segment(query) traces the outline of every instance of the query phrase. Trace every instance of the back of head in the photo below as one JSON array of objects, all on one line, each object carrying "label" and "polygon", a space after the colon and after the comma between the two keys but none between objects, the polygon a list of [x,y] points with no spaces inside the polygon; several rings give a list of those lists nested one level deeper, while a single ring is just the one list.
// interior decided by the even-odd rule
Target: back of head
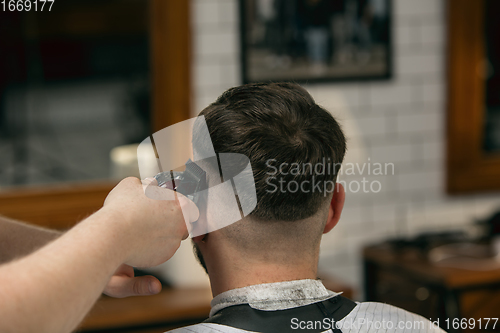
[{"label": "back of head", "polygon": [[212,104],[199,113],[204,116],[214,148],[217,153],[237,153],[246,155],[250,160],[254,176],[257,195],[257,207],[246,219],[220,230],[224,234],[237,243],[239,247],[255,251],[255,240],[262,245],[271,242],[278,247],[279,243],[301,239],[306,242],[319,241],[322,229],[321,220],[326,220],[325,210],[331,197],[331,191],[346,150],[345,138],[339,125],[329,112],[318,106],[306,90],[296,84],[288,83],[262,83],[244,85],[230,89],[223,94]]}]

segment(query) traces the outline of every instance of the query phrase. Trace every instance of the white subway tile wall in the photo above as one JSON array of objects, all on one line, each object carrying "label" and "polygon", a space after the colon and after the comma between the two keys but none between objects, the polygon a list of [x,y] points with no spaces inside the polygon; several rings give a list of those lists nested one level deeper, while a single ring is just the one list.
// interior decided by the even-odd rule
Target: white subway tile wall
[{"label": "white subway tile wall", "polygon": [[[338,226],[323,238],[320,260],[320,270],[334,275],[352,284],[358,291],[358,297],[362,299],[362,264],[360,255],[364,245],[392,237],[414,235],[422,231],[461,228],[471,224],[474,219],[485,217],[500,206],[500,198],[494,195],[484,196],[450,197],[445,194],[445,111],[446,86],[445,79],[446,17],[444,0],[393,0],[393,15],[394,76],[391,80],[378,82],[322,84],[306,86],[318,103],[331,111],[343,125],[354,149],[348,152],[347,159],[357,162],[360,168],[367,163],[363,174],[341,176],[346,182],[367,180],[377,191],[378,181],[382,187],[378,193],[364,193],[362,187],[356,192],[348,191],[343,216]],[[237,0],[193,0],[193,100],[193,116],[217,98],[227,88],[241,84],[239,37],[239,9]],[[389,164],[386,175],[373,175],[374,163],[393,164],[394,175]],[[368,163],[372,169],[372,175],[367,174]]]}]

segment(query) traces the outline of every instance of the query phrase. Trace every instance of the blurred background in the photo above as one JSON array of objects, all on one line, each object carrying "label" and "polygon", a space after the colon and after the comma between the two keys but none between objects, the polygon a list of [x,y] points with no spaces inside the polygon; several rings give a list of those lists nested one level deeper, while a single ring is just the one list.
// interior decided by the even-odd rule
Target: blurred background
[{"label": "blurred background", "polygon": [[[498,20],[499,4],[494,0],[448,0],[338,1],[304,0],[309,6],[337,3],[337,13],[325,19],[331,32],[328,59],[320,65],[304,39],[302,54],[286,54],[290,49],[268,48],[264,42],[255,42],[255,36],[266,36],[266,29],[279,29],[280,1],[196,0],[185,1],[163,0],[56,0],[51,12],[0,12],[0,213],[42,225],[65,229],[101,206],[106,194],[119,178],[137,174],[136,145],[153,132],[198,114],[224,91],[243,82],[283,78],[299,80],[315,99],[340,121],[349,140],[346,163],[355,166],[355,172],[340,174],[348,193],[342,219],[334,231],[324,236],[320,257],[320,271],[335,287],[348,291],[356,300],[375,300],[394,304],[435,319],[494,317],[500,305],[500,272],[498,240],[500,213],[500,109]],[[169,263],[153,271],[174,287],[171,291],[188,303],[141,301],[141,309],[153,309],[141,319],[135,319],[137,304],[130,303],[130,313],[107,299],[82,330],[132,326],[131,332],[160,332],[159,328],[137,328],[195,321],[208,313],[207,278],[195,261],[187,241]],[[341,18],[353,4],[360,8],[353,17],[364,24],[352,25],[358,34],[339,35],[345,51],[335,53],[335,31],[342,28]],[[242,23],[249,5],[269,7],[266,24],[258,23],[257,33]],[[386,21],[371,20],[383,2]],[[371,38],[377,46],[371,56],[362,45]],[[381,174],[367,171],[378,164],[390,166]],[[289,72],[299,65],[300,78]],[[277,77],[258,77],[276,70]],[[372,74],[359,78],[352,77],[368,71]],[[351,69],[338,74],[343,65]],[[363,190],[363,180],[372,189]]]},{"label": "blurred background", "polygon": [[52,5],[52,10],[38,11],[2,11],[0,15],[1,52],[0,57],[0,129],[1,133],[0,146],[2,153],[0,183],[2,186],[109,178],[109,151],[114,147],[142,140],[150,131],[150,81],[148,8],[143,1],[110,1],[106,2],[69,0]]}]

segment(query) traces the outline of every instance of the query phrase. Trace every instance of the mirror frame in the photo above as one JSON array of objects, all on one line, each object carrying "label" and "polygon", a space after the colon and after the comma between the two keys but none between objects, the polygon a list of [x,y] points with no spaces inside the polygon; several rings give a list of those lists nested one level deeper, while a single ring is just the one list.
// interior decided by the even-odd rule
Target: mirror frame
[{"label": "mirror frame", "polygon": [[448,194],[459,194],[496,191],[500,191],[500,154],[486,154],[483,150],[485,108],[484,55],[484,0],[454,0],[447,1],[448,9],[448,50],[447,59],[448,63],[447,74],[448,89],[447,94],[447,182],[446,186]]}]

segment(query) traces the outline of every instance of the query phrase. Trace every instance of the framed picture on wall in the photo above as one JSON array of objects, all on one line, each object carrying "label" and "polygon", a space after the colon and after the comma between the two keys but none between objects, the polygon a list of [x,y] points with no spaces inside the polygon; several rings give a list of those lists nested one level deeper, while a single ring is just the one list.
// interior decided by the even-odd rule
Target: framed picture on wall
[{"label": "framed picture on wall", "polygon": [[242,75],[244,82],[281,81],[310,82],[389,79],[392,74],[391,22],[392,0],[240,0]]}]

